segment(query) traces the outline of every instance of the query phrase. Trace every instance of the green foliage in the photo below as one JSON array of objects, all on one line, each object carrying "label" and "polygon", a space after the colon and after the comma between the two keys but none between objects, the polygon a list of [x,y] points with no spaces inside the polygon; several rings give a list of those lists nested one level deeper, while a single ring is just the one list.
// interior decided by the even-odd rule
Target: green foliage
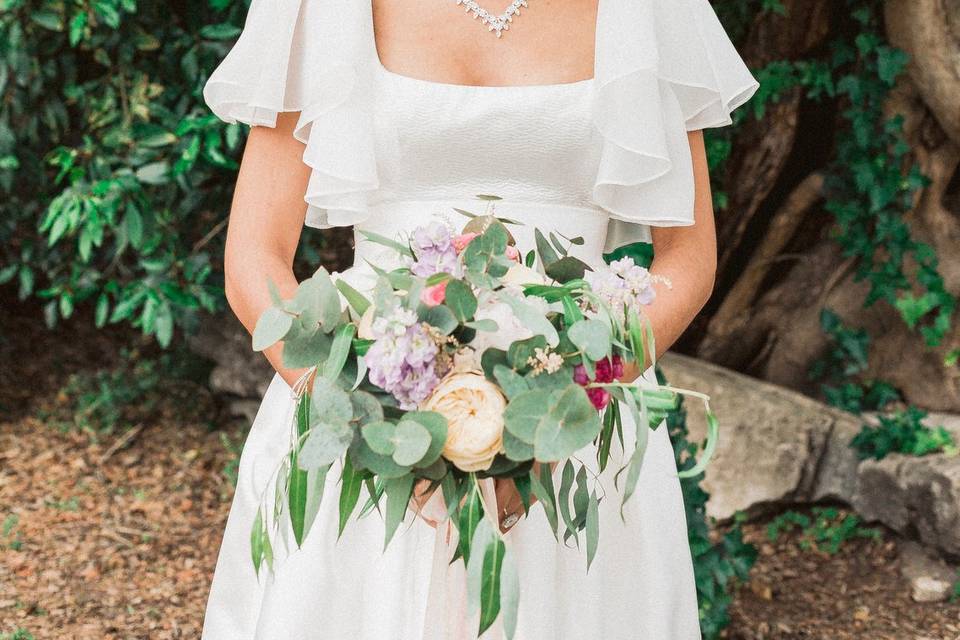
[{"label": "green foliage", "polygon": [[[733,527],[716,542],[711,539],[710,525],[706,512],[706,505],[709,495],[699,486],[703,475],[681,481],[688,528],[688,537],[693,558],[699,603],[701,631],[706,640],[719,639],[721,631],[730,623],[728,611],[733,599],[733,587],[735,583],[746,581],[757,556],[756,548],[743,540],[739,516]],[[693,468],[699,447],[687,440],[686,413],[682,403],[678,409],[668,414],[667,424],[679,471]],[[662,373],[658,368],[657,374],[661,384],[666,383]]]},{"label": "green foliage", "polygon": [[79,304],[89,303],[98,327],[110,322],[128,322],[165,345],[170,343],[176,325],[189,326],[201,310],[212,311],[221,303],[219,276],[213,271],[221,252],[220,237],[236,163],[231,157],[242,143],[242,128],[221,124],[203,105],[199,94],[208,70],[222,57],[245,12],[244,2],[137,3],[132,0],[6,0],[0,3],[0,260],[0,282],[15,281],[22,299],[33,295],[47,301],[44,314],[49,325],[73,315]]},{"label": "green foliage", "polygon": [[836,218],[836,239],[846,255],[857,260],[856,278],[869,283],[870,289],[865,304],[869,306],[881,299],[896,307],[909,328],[917,328],[929,346],[937,346],[949,329],[956,301],[946,290],[932,247],[913,238],[903,214],[911,210],[917,192],[927,181],[909,157],[910,149],[903,136],[903,119],[899,116],[887,118],[884,109],[887,97],[908,62],[907,55],[885,43],[881,29],[882,4],[874,0],[846,0],[860,32],[853,41],[840,40],[834,41],[831,65],[837,70],[836,90],[846,106],[842,114],[849,126],[839,136],[834,167],[827,184],[830,195],[826,207]]},{"label": "green foliage", "polygon": [[808,550],[814,548],[831,555],[837,553],[845,542],[857,538],[879,539],[880,533],[878,529],[862,526],[858,516],[851,513],[842,515],[836,507],[813,507],[813,518],[805,514],[794,511],[788,511],[779,515],[768,525],[767,534],[769,541],[774,542],[785,532],[800,528],[798,544],[801,549]]},{"label": "green foliage", "polygon": [[108,434],[122,428],[128,428],[159,412],[161,408],[170,407],[180,416],[186,416],[188,412],[212,408],[197,402],[197,391],[202,390],[200,384],[194,385],[187,395],[192,397],[192,403],[178,404],[176,389],[185,382],[192,380],[203,380],[206,373],[205,366],[181,350],[163,353],[158,357],[146,357],[136,351],[124,350],[117,365],[93,371],[83,371],[69,376],[57,395],[58,406],[46,417],[66,428],[82,430],[95,435]]},{"label": "green foliage", "polygon": [[934,428],[926,426],[923,421],[928,414],[914,406],[887,416],[879,416],[880,424],[876,426],[864,425],[859,433],[852,439],[851,444],[857,451],[861,459],[873,458],[879,460],[891,453],[900,453],[917,456],[943,451],[956,451],[956,446],[950,433],[940,426]]},{"label": "green foliage", "polygon": [[34,640],[34,636],[24,628],[19,627],[12,632],[0,634],[0,640]]},{"label": "green foliage", "polygon": [[830,339],[830,346],[824,357],[815,363],[810,373],[812,378],[822,381],[821,389],[829,404],[856,414],[866,411],[883,409],[891,402],[899,399],[899,394],[893,386],[881,380],[864,379],[863,374],[867,371],[870,339],[865,331],[846,327],[839,316],[828,308],[821,311],[821,326]]},{"label": "green foliage", "polygon": [[6,548],[15,551],[19,551],[23,544],[20,533],[17,529],[19,522],[19,516],[13,513],[9,513],[4,519],[0,527],[0,549]]}]

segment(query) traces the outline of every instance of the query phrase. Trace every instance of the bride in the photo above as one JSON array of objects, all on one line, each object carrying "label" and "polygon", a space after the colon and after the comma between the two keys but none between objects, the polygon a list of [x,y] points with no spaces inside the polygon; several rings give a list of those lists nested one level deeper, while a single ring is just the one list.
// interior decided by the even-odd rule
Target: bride
[{"label": "bride", "polygon": [[[532,246],[533,226],[585,239],[575,252],[586,261],[600,264],[603,253],[630,242],[651,241],[656,254],[651,271],[670,280],[648,312],[661,353],[683,332],[711,294],[715,268],[715,233],[702,129],[730,124],[730,112],[750,98],[757,87],[706,0],[516,0],[501,14],[502,0],[372,0],[253,0],[243,35],[206,84],[205,98],[217,117],[251,125],[230,215],[225,268],[228,304],[249,330],[270,304],[269,280],[288,298],[298,285],[291,267],[303,224],[320,228],[349,225],[393,237],[438,216],[462,225],[452,207],[477,210],[476,194],[497,194],[496,214],[525,224],[514,231],[520,246]],[[303,372],[284,368],[276,346],[265,353],[277,370],[242,452],[239,478],[209,598],[203,634],[204,640],[422,639],[455,640],[475,638],[476,622],[467,614],[463,563],[452,563],[448,529],[429,516],[430,499],[415,492],[416,507],[386,552],[382,550],[383,523],[375,512],[349,524],[343,538],[337,540],[337,477],[332,468],[319,514],[305,545],[257,576],[251,563],[249,531],[261,496],[270,489],[271,472],[286,450],[292,404],[291,387]],[[538,506],[525,515],[512,480],[498,483],[493,494],[507,545],[513,546],[523,577],[516,637],[525,640],[689,640],[700,638],[696,592],[679,481],[667,429],[652,432],[640,481],[621,521],[617,500],[601,501],[601,545],[588,574],[581,551],[556,543]],[[340,275],[359,288],[369,284],[379,245],[357,240],[355,266]],[[620,449],[600,478],[610,483]],[[498,622],[483,635],[485,640],[503,636]],[[625,416],[625,438],[636,428]]]}]

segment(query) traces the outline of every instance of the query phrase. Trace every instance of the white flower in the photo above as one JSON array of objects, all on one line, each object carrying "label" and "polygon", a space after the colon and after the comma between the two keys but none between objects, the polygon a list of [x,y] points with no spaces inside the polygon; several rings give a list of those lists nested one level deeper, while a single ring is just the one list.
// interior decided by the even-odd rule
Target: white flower
[{"label": "white flower", "polygon": [[543,274],[522,264],[518,263],[510,267],[505,275],[501,278],[501,282],[506,286],[511,287],[516,287],[527,284],[546,284],[547,280]]},{"label": "white flower", "polygon": [[431,396],[422,404],[422,409],[437,412],[448,420],[448,431],[443,453],[445,458],[465,472],[474,472],[488,469],[497,454],[503,450],[504,411],[507,403],[499,388],[487,380],[481,372],[452,373],[436,387]]},{"label": "white flower", "polygon": [[476,351],[478,357],[482,356],[483,352],[490,348],[496,348],[506,351],[514,341],[529,339],[534,335],[516,316],[509,305],[499,300],[494,296],[481,296],[475,316],[475,320],[493,320],[498,326],[497,331],[477,331],[476,335],[469,345]]}]

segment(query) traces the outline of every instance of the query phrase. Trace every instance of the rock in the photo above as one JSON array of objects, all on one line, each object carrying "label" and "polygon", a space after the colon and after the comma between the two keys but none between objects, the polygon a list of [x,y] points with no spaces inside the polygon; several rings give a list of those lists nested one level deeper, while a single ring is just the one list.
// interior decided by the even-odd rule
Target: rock
[{"label": "rock", "polygon": [[[259,400],[265,392],[274,374],[274,370],[263,355],[252,350],[250,336],[239,322],[231,314],[224,314],[219,317],[206,319],[198,331],[189,340],[190,349],[216,363],[210,375],[210,386],[216,392],[233,396],[242,400]],[[249,409],[244,405],[239,405],[238,408]],[[234,415],[246,415],[242,412]]]},{"label": "rock", "polygon": [[[711,396],[711,406],[720,421],[721,433],[716,452],[705,474],[704,487],[711,495],[707,508],[708,515],[726,521],[741,510],[754,514],[780,504],[828,499],[849,501],[856,487],[857,456],[847,443],[860,429],[860,423],[855,417],[800,394],[690,357],[669,353],[660,360],[664,373],[672,385],[704,392]],[[687,400],[686,405],[691,440],[700,441],[706,436],[702,405],[695,400]]]},{"label": "rock", "polygon": [[952,587],[952,583],[925,576],[921,576],[911,582],[912,591],[911,596],[913,600],[919,603],[933,603],[946,601],[949,597]]},{"label": "rock", "polygon": [[933,556],[923,546],[911,541],[904,541],[899,546],[901,575],[909,582],[911,589],[911,597],[918,602],[941,602],[946,600],[951,596],[954,584],[958,578],[957,570],[951,567],[941,559]]},{"label": "rock", "polygon": [[879,521],[897,531],[908,535],[914,533],[923,542],[952,555],[960,555],[960,457],[939,454],[915,457],[892,453],[881,461],[867,460],[860,464],[857,487],[852,502],[853,507],[868,521]]},{"label": "rock", "polygon": [[[800,503],[826,501],[850,504],[867,522],[878,522],[951,555],[960,556],[960,456],[940,454],[917,457],[893,454],[882,460],[860,460],[849,444],[865,420],[825,405],[804,395],[689,357],[669,353],[660,361],[665,375],[672,385],[704,392],[711,397],[711,405],[720,422],[721,431],[716,453],[705,473],[703,487],[710,495],[706,513],[724,522],[740,510],[751,516]],[[691,441],[700,442],[706,434],[702,405],[694,399],[686,402]],[[930,426],[942,425],[960,441],[960,416],[932,413],[926,420]]]}]

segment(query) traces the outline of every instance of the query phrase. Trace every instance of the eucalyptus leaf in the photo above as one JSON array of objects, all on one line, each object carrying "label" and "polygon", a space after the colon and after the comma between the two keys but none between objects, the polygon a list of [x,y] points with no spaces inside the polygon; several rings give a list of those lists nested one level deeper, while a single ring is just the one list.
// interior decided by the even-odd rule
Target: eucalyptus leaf
[{"label": "eucalyptus leaf", "polygon": [[327,466],[314,469],[308,472],[307,486],[307,499],[304,512],[303,534],[303,539],[307,538],[319,512],[325,488],[326,479],[330,466]]},{"label": "eucalyptus leaf", "polygon": [[387,500],[385,522],[385,532],[384,551],[387,548],[399,525],[403,521],[412,493],[414,481],[414,475],[409,473],[400,477],[387,480],[384,484],[384,488],[387,495]]},{"label": "eucalyptus leaf", "polygon": [[447,284],[445,296],[445,304],[452,312],[455,318],[461,323],[467,322],[472,319],[477,309],[477,300],[470,285],[462,280],[452,280]]},{"label": "eucalyptus leaf", "polygon": [[576,322],[569,328],[567,334],[571,342],[589,358],[594,361],[598,361],[611,354],[611,334],[609,326],[600,320],[592,319],[587,319]]},{"label": "eucalyptus leaf", "polygon": [[348,422],[318,422],[310,429],[309,434],[299,453],[297,462],[300,470],[313,470],[327,466],[346,452],[353,439],[353,426]]},{"label": "eucalyptus leaf", "polygon": [[556,347],[559,341],[559,335],[556,329],[539,308],[528,302],[512,295],[502,294],[499,298],[508,305],[521,323],[535,335],[543,335],[550,347]]},{"label": "eucalyptus leaf", "polygon": [[595,557],[598,548],[599,534],[599,501],[596,493],[594,490],[590,495],[587,509],[586,526],[587,566],[588,572]]},{"label": "eucalyptus leaf", "polygon": [[470,548],[476,549],[476,553],[471,554],[469,558],[463,556],[466,566],[468,601],[468,616],[472,617],[477,613],[481,600],[485,554],[484,552],[487,546],[494,538],[495,534],[488,518],[482,518],[477,525],[466,545]]},{"label": "eucalyptus leaf", "polygon": [[559,524],[557,513],[557,505],[553,485],[550,466],[547,464],[541,464],[539,473],[536,472],[536,467],[530,472],[529,476],[534,495],[537,497],[544,510],[546,518],[552,533],[557,541],[557,531]]},{"label": "eucalyptus leaf", "polygon": [[411,466],[416,464],[424,457],[431,445],[431,434],[424,426],[414,420],[404,419],[399,422],[394,430],[393,439],[395,447],[392,455],[395,462],[402,466]]},{"label": "eucalyptus leaf", "polygon": [[330,352],[323,368],[323,374],[327,379],[336,380],[339,376],[346,362],[350,352],[355,329],[354,325],[350,324],[344,324],[336,330]]},{"label": "eucalyptus leaf", "polygon": [[349,457],[345,457],[341,473],[341,489],[339,499],[339,509],[338,540],[342,535],[345,527],[357,504],[363,482],[363,477],[361,473],[353,467]]},{"label": "eucalyptus leaf", "polygon": [[703,453],[695,466],[690,469],[678,473],[678,477],[683,478],[691,478],[700,475],[706,468],[716,449],[719,438],[719,423],[714,413],[708,409],[706,413],[707,425],[707,438]]},{"label": "eucalyptus leaf", "polygon": [[353,417],[354,408],[349,394],[329,379],[321,377],[315,377],[313,383],[310,419],[312,423],[340,424],[349,422]]},{"label": "eucalyptus leaf", "polygon": [[407,412],[404,417],[404,421],[413,421],[425,428],[430,437],[430,443],[425,453],[414,464],[419,467],[427,467],[433,465],[439,460],[446,441],[448,430],[447,418],[437,412],[421,411]]},{"label": "eucalyptus leaf", "polygon": [[459,323],[450,308],[445,305],[438,305],[431,307],[422,304],[418,309],[418,316],[421,321],[425,322],[438,330],[444,335],[448,335],[456,329]]},{"label": "eucalyptus leaf", "polygon": [[349,305],[354,309],[358,316],[362,316],[372,304],[364,295],[358,291],[344,279],[338,278],[335,283],[337,288],[344,297]]},{"label": "eucalyptus leaf", "polygon": [[530,386],[526,378],[525,378],[512,369],[502,364],[494,365],[493,373],[497,382],[507,397],[512,398],[526,391],[530,391]]},{"label": "eucalyptus leaf", "polygon": [[283,339],[293,324],[294,316],[277,307],[270,307],[259,317],[253,334],[252,341],[253,350],[262,351]]},{"label": "eucalyptus leaf", "polygon": [[374,395],[368,392],[360,390],[356,390],[348,394],[352,408],[352,422],[361,426],[368,423],[382,421],[384,417],[383,409],[381,404]]},{"label": "eucalyptus leaf", "polygon": [[458,524],[459,540],[459,546],[461,554],[468,565],[470,561],[472,544],[478,527],[484,521],[482,499],[478,491],[473,485],[474,481],[470,480],[470,487],[464,503],[461,508]]},{"label": "eucalyptus leaf", "polygon": [[576,537],[576,526],[571,515],[570,508],[570,492],[575,478],[575,474],[572,461],[568,459],[563,466],[559,491],[557,497],[559,512],[562,520],[566,527],[567,532],[564,536],[565,541],[570,536]]},{"label": "eucalyptus leaf", "polygon": [[493,624],[500,612],[501,603],[500,598],[500,583],[502,564],[505,551],[505,544],[499,536],[494,536],[487,544],[484,550],[481,583],[481,594],[480,617],[478,635],[482,635]]}]

